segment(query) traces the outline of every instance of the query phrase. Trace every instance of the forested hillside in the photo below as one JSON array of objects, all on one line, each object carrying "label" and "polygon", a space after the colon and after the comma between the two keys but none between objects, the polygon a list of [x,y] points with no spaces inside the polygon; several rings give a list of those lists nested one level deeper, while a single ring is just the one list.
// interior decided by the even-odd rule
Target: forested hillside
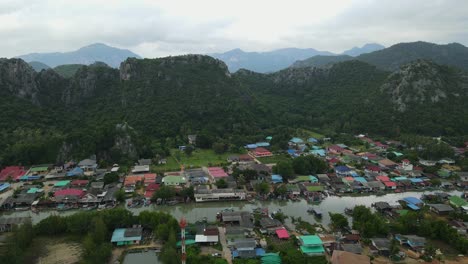
[{"label": "forested hillside", "polygon": [[416,61],[393,73],[381,70],[364,62],[354,60],[335,64],[328,69],[310,68],[292,68],[270,74],[262,74],[243,70],[231,75],[223,62],[207,56],[189,55],[156,59],[127,59],[118,70],[101,63],[79,67],[73,77],[65,78],[51,69],[37,73],[24,61],[16,59],[0,61],[0,164],[22,163],[26,164],[85,158],[95,153],[101,161],[127,162],[140,157],[149,157],[156,154],[167,155],[168,149],[186,143],[187,134],[198,134],[200,146],[208,147],[215,142],[224,144],[227,148],[238,149],[246,143],[258,141],[269,135],[279,138],[288,138],[291,130],[296,128],[317,129],[326,132],[368,133],[394,137],[401,133],[417,133],[427,135],[464,135],[468,129],[466,99],[468,82],[464,71],[427,62]]}]

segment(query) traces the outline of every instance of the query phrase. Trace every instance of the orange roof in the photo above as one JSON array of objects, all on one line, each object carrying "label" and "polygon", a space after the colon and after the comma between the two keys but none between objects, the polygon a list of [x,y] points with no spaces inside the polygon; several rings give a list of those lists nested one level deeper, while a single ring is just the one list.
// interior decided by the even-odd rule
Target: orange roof
[{"label": "orange roof", "polygon": [[130,175],[125,178],[124,185],[135,185],[137,182],[145,180],[144,179],[144,175]]},{"label": "orange roof", "polygon": [[154,183],[156,180],[156,174],[152,173],[150,174],[144,174],[144,182],[147,183]]}]

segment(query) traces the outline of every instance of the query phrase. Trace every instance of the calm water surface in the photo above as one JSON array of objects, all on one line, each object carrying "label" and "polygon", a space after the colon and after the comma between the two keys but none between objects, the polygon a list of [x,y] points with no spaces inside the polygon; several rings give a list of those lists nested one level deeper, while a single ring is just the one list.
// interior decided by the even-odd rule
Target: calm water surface
[{"label": "calm water surface", "polygon": [[157,254],[153,251],[147,251],[149,252],[131,253],[127,254],[124,259],[123,264],[157,264],[161,263],[158,259]]},{"label": "calm water surface", "polygon": [[[172,206],[153,206],[128,209],[135,214],[145,210],[153,210],[166,212],[172,215],[177,219],[183,216],[190,222],[195,222],[206,217],[210,221],[215,221],[217,212],[227,208],[232,208],[236,210],[252,211],[254,209],[260,207],[267,207],[271,213],[280,209],[287,216],[299,217],[311,223],[321,223],[325,225],[329,224],[330,220],[328,212],[337,213],[343,213],[345,208],[351,208],[357,205],[364,205],[370,207],[372,203],[379,201],[385,201],[392,205],[395,204],[404,197],[411,196],[419,198],[424,194],[434,193],[439,191],[433,191],[429,192],[417,192],[395,193],[379,196],[341,197],[333,196],[325,198],[319,205],[308,204],[304,199],[298,202],[286,201],[259,201],[255,204],[243,202],[219,202],[199,203],[179,204]],[[47,211],[36,214],[27,211],[3,213],[5,217],[12,217],[31,216],[33,223],[36,223],[52,214],[59,215],[69,215],[78,212],[78,210],[61,212],[53,211]],[[307,209],[314,206],[318,207],[323,212],[323,218],[319,221],[312,215],[307,213]],[[461,195],[460,191],[453,191],[448,194],[455,195]],[[286,224],[290,224],[290,220],[287,220]]]}]

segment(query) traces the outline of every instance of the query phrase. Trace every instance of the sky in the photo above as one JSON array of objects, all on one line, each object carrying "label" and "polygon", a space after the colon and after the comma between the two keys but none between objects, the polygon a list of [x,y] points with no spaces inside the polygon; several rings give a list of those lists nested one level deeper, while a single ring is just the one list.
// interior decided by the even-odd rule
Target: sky
[{"label": "sky", "polygon": [[0,0],[0,57],[11,57],[34,52],[58,52],[71,51],[90,44],[98,42],[121,48],[129,49],[142,56],[148,58],[191,53],[204,53],[223,52],[236,48],[240,48],[246,51],[267,51],[285,47],[312,48],[339,53],[355,46],[361,46],[367,43],[377,43],[388,46],[401,42],[409,42],[421,40],[441,44],[456,42],[468,46],[468,0],[330,0],[323,1],[307,0],[268,1],[260,0],[237,0],[233,1],[215,0],[72,0]]}]

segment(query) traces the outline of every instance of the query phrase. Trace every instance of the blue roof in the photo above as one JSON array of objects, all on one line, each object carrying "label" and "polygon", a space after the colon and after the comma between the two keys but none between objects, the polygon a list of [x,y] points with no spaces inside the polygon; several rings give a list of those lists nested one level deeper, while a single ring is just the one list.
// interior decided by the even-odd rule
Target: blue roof
[{"label": "blue roof", "polygon": [[10,183],[2,183],[4,184],[0,184],[0,191],[3,191],[9,188],[10,187]]},{"label": "blue roof", "polygon": [[303,143],[304,142],[301,138],[293,137],[290,141],[290,142],[297,143]]},{"label": "blue roof", "polygon": [[354,177],[359,177],[359,174],[357,172],[353,171],[352,172],[351,170],[350,175]]},{"label": "blue roof", "polygon": [[239,257],[239,254],[237,250],[234,250],[230,253],[232,253],[232,257],[234,258]]},{"label": "blue roof", "polygon": [[319,142],[318,141],[318,140],[312,137],[308,139],[308,142],[315,143]]},{"label": "blue roof", "polygon": [[74,169],[66,173],[66,176],[72,177],[73,176],[80,176],[84,175],[84,170],[79,167],[75,167]]},{"label": "blue roof", "polygon": [[24,181],[33,180],[37,180],[41,179],[41,176],[27,175],[23,175],[25,176],[20,177],[20,180],[26,180]]},{"label": "blue roof", "polygon": [[115,242],[134,241],[138,241],[142,239],[142,236],[129,237],[125,237],[125,234],[126,228],[117,228],[119,229],[115,229],[112,235],[111,242]]},{"label": "blue roof", "polygon": [[409,180],[413,183],[418,183],[423,182],[423,180],[418,178],[412,178]]},{"label": "blue roof", "polygon": [[269,147],[270,145],[270,143],[266,142],[257,142],[255,145],[259,147]]},{"label": "blue roof", "polygon": [[263,248],[255,248],[256,257],[257,256],[264,256],[266,252],[265,251]]},{"label": "blue roof", "polygon": [[250,149],[254,149],[258,147],[257,146],[256,144],[250,144],[246,145],[246,148]]},{"label": "blue roof", "polygon": [[361,177],[356,177],[354,178],[356,182],[357,181],[363,183],[367,182],[367,180],[365,178]]},{"label": "blue roof", "polygon": [[410,209],[415,210],[419,210],[421,209],[417,206],[413,204],[408,203],[407,205]]},{"label": "blue roof", "polygon": [[346,172],[350,171],[350,168],[346,166],[337,166],[336,165],[335,170],[341,172]]},{"label": "blue roof", "polygon": [[283,181],[283,179],[281,175],[273,174],[271,177],[272,181],[276,183],[282,183]]},{"label": "blue roof", "polygon": [[406,197],[402,199],[409,204],[414,204],[412,205],[418,204],[422,204],[423,202],[419,199],[415,197]]}]

